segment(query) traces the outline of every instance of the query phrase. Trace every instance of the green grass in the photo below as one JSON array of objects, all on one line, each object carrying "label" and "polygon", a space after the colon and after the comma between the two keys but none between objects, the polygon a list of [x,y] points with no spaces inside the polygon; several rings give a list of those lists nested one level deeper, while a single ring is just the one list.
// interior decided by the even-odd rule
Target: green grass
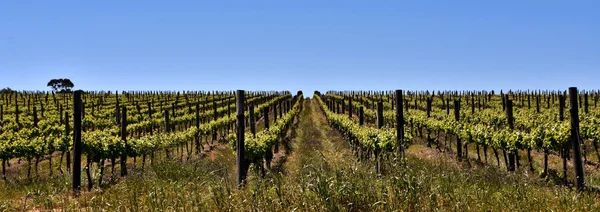
[{"label": "green grass", "polygon": [[[133,174],[108,188],[85,193],[76,199],[67,195],[69,190],[68,176],[55,178],[41,182],[9,184],[0,183],[0,198],[0,211],[12,210],[51,209],[77,210],[81,209],[100,210],[182,211],[252,211],[256,210],[273,211],[393,211],[398,210],[439,211],[480,211],[484,210],[503,211],[538,211],[543,210],[568,211],[600,211],[599,195],[592,192],[577,193],[569,188],[554,185],[534,176],[528,176],[522,173],[508,173],[504,169],[492,167],[466,168],[442,154],[432,154],[424,158],[430,151],[421,145],[410,146],[405,166],[392,161],[385,162],[386,172],[379,177],[375,172],[374,163],[369,161],[356,161],[345,140],[327,124],[314,101],[307,101],[301,114],[295,137],[291,138],[285,161],[278,173],[269,173],[262,179],[251,169],[247,184],[238,189],[235,183],[235,158],[228,144],[213,150],[211,157],[185,162],[164,162],[151,167],[143,174]],[[3,195],[11,189],[29,192],[28,198]]]}]

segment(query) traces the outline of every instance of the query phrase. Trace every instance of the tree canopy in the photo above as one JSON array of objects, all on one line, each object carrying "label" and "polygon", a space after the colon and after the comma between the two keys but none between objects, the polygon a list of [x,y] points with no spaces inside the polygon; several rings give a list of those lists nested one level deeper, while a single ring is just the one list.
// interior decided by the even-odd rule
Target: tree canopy
[{"label": "tree canopy", "polygon": [[65,78],[64,79],[60,78],[62,79],[52,79],[48,82],[47,86],[50,87],[52,87],[53,90],[57,92],[71,92],[71,90],[74,86],[73,82],[69,79]]},{"label": "tree canopy", "polygon": [[4,88],[0,90],[0,94],[3,94],[17,92],[8,87],[5,88]]}]

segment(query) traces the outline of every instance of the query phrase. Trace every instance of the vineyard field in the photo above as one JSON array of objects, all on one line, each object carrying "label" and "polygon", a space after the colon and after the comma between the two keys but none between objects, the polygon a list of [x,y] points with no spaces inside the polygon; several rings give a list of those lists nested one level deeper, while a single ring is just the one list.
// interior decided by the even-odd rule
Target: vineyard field
[{"label": "vineyard field", "polygon": [[0,184],[0,211],[92,210],[173,211],[414,211],[481,211],[600,210],[600,113],[598,90],[579,90],[573,87],[567,90],[437,91],[392,90],[388,91],[315,91],[309,99],[302,91],[79,91],[68,92],[18,91],[0,94],[0,158],[2,165]]}]

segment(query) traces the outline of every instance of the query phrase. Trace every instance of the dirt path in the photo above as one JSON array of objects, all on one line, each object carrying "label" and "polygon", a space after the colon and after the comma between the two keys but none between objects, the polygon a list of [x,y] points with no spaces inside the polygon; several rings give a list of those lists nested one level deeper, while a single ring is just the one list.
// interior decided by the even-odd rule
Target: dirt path
[{"label": "dirt path", "polygon": [[317,102],[313,99],[304,101],[304,108],[299,117],[299,121],[297,129],[297,136],[291,139],[290,145],[292,150],[288,157],[287,162],[283,165],[283,169],[298,173],[303,173],[312,167],[319,167],[327,169],[333,164],[344,166],[349,166],[357,164],[348,145],[344,138],[334,129],[329,126]]}]

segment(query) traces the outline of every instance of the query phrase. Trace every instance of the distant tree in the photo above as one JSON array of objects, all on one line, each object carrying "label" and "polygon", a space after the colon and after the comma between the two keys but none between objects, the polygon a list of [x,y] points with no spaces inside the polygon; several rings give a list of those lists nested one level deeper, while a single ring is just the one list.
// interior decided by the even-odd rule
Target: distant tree
[{"label": "distant tree", "polygon": [[5,88],[4,87],[1,91],[0,89],[0,94],[4,94],[16,92],[17,91],[15,91],[8,87]]},{"label": "distant tree", "polygon": [[48,82],[47,86],[52,88],[55,92],[71,92],[71,90],[74,86],[73,82],[69,79],[65,78],[63,79],[53,79]]}]

